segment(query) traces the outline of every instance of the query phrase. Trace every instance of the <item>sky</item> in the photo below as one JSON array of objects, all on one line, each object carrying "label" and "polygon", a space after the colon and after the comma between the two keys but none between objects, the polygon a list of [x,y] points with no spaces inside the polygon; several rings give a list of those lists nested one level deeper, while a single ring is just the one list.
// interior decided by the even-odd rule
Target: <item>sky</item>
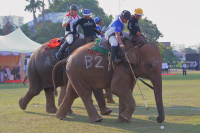
[{"label": "sky", "polygon": [[[200,0],[184,0],[186,1],[180,0],[99,0],[99,6],[104,9],[104,12],[109,15],[113,15],[114,16],[119,14],[123,10],[129,10],[133,15],[136,8],[142,8],[144,12],[144,17],[146,17],[150,20],[155,24],[156,24],[159,30],[164,36],[157,41],[164,42],[171,42],[171,45],[181,44],[185,44],[186,47],[193,46],[199,44],[200,46],[200,9],[199,4],[200,6]],[[33,18],[33,14],[23,10],[28,3],[26,0],[0,0],[0,16],[16,15],[24,17],[24,23],[30,22]],[[47,0],[45,0],[45,1],[47,5]],[[37,13],[41,13],[38,10]]]}]

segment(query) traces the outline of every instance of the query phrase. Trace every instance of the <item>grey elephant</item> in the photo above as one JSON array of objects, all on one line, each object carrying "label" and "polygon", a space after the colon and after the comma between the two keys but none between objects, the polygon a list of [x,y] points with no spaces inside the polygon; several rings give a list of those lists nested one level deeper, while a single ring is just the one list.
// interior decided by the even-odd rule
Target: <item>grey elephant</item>
[{"label": "grey elephant", "polygon": [[[98,113],[94,106],[91,98],[92,90],[98,90],[111,87],[112,93],[119,97],[119,111],[118,122],[127,122],[132,120],[132,115],[134,111],[136,106],[135,101],[132,95],[133,89],[136,82],[132,76],[130,68],[122,51],[123,61],[121,64],[117,65],[110,71],[108,71],[108,61],[106,56],[96,55],[92,53],[88,53],[88,49],[93,44],[87,44],[77,49],[68,59],[66,59],[54,66],[53,73],[54,90],[57,86],[56,79],[57,78],[56,73],[58,67],[67,61],[66,68],[66,74],[69,80],[67,87],[67,91],[63,101],[57,110],[56,115],[58,119],[66,119],[66,114],[75,99],[80,96],[86,108],[90,123],[91,122],[97,122],[103,119]],[[157,45],[147,43],[140,48],[136,48],[130,40],[124,40],[125,47],[125,51],[129,59],[134,72],[136,77],[140,77],[148,79],[152,82],[154,90],[155,99],[157,107],[158,113],[157,122],[162,123],[165,117],[164,113],[164,109],[162,97],[162,87],[161,66],[162,62],[159,49]]]},{"label": "grey elephant", "polygon": [[[34,96],[39,95],[39,93],[43,90],[45,91],[46,99],[46,111],[49,113],[54,113],[58,110],[57,109],[55,105],[55,99],[53,93],[54,92],[52,78],[52,72],[54,65],[58,62],[55,57],[55,53],[57,52],[57,49],[46,49],[49,42],[48,42],[44,44],[33,53],[30,59],[28,66],[28,71],[29,89],[26,94],[22,97],[21,97],[19,101],[19,105],[22,110],[25,110],[28,104]],[[62,69],[65,68],[61,66],[56,72],[57,72],[57,78],[55,82],[56,82],[58,86],[62,86],[61,88],[60,95],[58,101],[60,106],[61,101],[62,101],[66,91],[66,87],[68,80],[68,79],[65,73],[66,69]],[[94,90],[94,94],[99,106],[101,114],[103,115],[107,115],[111,113],[113,111],[112,110],[106,107],[105,99],[104,98],[103,91],[95,90]],[[72,53],[76,48],[77,48],[85,44],[85,42],[83,39],[77,38],[69,48]]]}]

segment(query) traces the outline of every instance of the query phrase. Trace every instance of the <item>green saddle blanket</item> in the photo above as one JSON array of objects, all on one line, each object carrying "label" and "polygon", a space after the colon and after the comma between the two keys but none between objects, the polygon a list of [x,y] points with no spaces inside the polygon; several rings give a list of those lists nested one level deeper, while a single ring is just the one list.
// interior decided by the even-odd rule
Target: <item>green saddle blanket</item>
[{"label": "green saddle blanket", "polygon": [[88,52],[97,54],[98,55],[103,55],[108,56],[109,52],[110,54],[109,50],[105,49],[101,47],[100,46],[100,45],[102,38],[97,38],[92,45],[88,50]]}]

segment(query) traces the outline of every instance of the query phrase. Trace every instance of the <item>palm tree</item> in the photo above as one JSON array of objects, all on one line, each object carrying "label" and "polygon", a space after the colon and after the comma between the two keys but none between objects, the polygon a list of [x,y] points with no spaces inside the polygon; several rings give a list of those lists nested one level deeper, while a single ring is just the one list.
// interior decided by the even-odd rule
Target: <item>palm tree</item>
[{"label": "palm tree", "polygon": [[34,24],[35,28],[37,24],[37,19],[35,13],[36,13],[36,9],[39,9],[39,11],[42,6],[43,8],[44,3],[42,1],[38,0],[37,1],[35,0],[25,0],[30,3],[29,4],[29,5],[26,6],[24,10],[26,11],[26,10],[30,12],[33,12],[33,16]]}]

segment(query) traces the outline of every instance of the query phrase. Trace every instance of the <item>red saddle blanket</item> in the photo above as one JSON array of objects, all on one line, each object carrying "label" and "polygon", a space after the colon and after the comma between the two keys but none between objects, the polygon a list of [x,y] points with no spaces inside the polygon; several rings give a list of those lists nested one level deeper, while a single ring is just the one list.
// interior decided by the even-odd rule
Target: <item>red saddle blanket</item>
[{"label": "red saddle blanket", "polygon": [[50,40],[47,45],[47,48],[45,49],[58,48],[61,46],[60,41],[59,40],[58,42],[59,38],[55,38],[51,40]]}]

